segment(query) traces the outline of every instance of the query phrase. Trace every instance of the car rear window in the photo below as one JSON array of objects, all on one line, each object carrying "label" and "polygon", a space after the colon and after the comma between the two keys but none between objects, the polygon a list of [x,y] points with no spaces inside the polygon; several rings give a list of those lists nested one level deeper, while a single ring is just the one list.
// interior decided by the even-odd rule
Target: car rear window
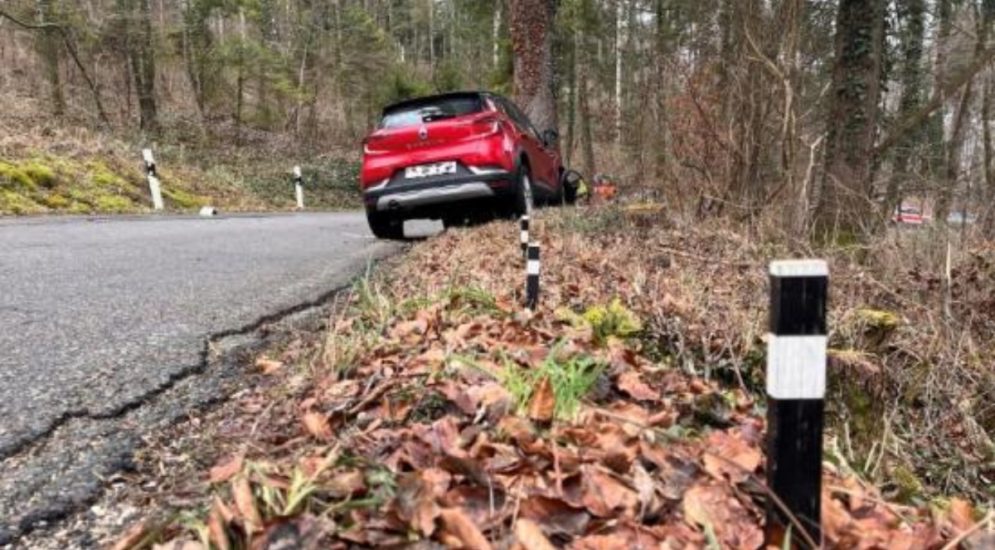
[{"label": "car rear window", "polygon": [[395,106],[386,108],[379,128],[395,128],[416,125],[429,122],[472,114],[483,110],[483,103],[480,96],[469,95],[463,96],[432,98],[403,103]]}]

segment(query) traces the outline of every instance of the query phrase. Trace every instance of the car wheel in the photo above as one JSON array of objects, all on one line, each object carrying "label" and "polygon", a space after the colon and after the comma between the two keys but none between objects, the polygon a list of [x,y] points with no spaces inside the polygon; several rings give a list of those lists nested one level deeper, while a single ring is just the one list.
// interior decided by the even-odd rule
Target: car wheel
[{"label": "car wheel", "polygon": [[523,165],[519,168],[516,183],[514,211],[515,216],[527,215],[531,215],[534,208],[534,197],[530,173],[527,165]]},{"label": "car wheel", "polygon": [[368,223],[372,233],[379,239],[396,240],[400,240],[404,238],[403,225],[403,219],[383,213],[368,211],[367,214]]}]

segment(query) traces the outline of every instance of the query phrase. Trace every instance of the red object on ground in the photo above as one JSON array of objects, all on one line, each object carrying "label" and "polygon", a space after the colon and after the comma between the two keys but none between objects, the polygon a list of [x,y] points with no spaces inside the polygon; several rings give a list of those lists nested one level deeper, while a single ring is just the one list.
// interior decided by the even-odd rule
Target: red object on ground
[{"label": "red object on ground", "polygon": [[550,130],[541,135],[521,110],[506,98],[487,92],[459,92],[404,101],[385,107],[378,128],[363,140],[363,159],[360,181],[369,222],[374,234],[382,238],[402,238],[402,221],[415,218],[442,219],[447,226],[484,214],[521,215],[531,209],[533,201],[555,201],[565,198],[561,175],[563,171],[556,133]]}]

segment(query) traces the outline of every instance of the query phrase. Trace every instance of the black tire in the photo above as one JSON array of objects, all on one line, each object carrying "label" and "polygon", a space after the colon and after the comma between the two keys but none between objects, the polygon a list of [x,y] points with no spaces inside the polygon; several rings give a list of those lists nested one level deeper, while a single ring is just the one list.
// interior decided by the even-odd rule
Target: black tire
[{"label": "black tire", "polygon": [[[521,162],[514,178],[515,189],[511,209],[512,217],[519,217],[528,213],[535,207],[534,190],[531,184],[531,176],[528,164]],[[528,193],[526,193],[526,182],[528,182]]]},{"label": "black tire", "polygon": [[368,223],[372,233],[379,239],[392,240],[400,240],[404,239],[403,224],[403,219],[398,218],[389,214],[367,211],[367,215]]}]

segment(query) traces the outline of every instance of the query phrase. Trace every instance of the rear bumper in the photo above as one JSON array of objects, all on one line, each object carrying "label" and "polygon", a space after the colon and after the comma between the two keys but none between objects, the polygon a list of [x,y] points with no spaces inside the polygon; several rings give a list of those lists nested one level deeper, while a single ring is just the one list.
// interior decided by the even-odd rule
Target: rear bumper
[{"label": "rear bumper", "polygon": [[484,173],[461,174],[410,183],[394,180],[386,184],[366,189],[363,193],[366,210],[382,212],[392,211],[411,217],[418,215],[433,217],[441,216],[441,212],[455,203],[472,202],[486,202],[500,197],[512,195],[514,191],[512,173],[502,170],[490,170]]}]

